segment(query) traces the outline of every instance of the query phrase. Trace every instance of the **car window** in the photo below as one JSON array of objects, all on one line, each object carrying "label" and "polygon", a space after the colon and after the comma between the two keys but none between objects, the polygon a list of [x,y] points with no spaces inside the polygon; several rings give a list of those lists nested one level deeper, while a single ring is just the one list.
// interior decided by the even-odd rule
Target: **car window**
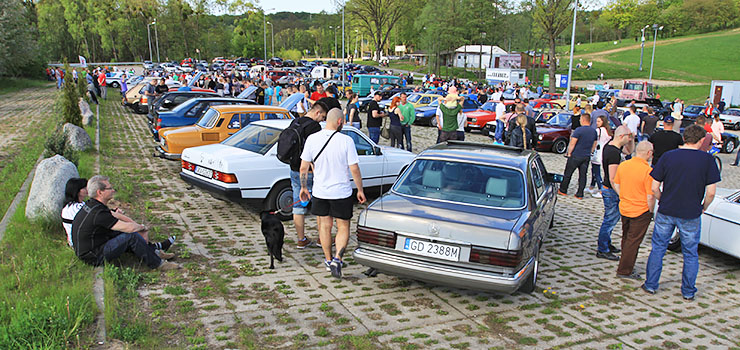
[{"label": "car window", "polygon": [[542,173],[538,166],[536,161],[533,161],[530,165],[530,170],[532,175],[532,179],[535,191],[536,198],[540,198],[544,192],[544,178]]},{"label": "car window", "polygon": [[419,159],[412,164],[411,169],[404,174],[403,178],[396,182],[393,188],[394,192],[404,195],[450,201],[459,203],[511,209],[524,207],[526,201],[523,175],[517,170],[495,166],[441,160]]},{"label": "car window", "polygon": [[357,152],[357,154],[361,156],[366,155],[375,155],[374,147],[365,139],[355,131],[346,130],[342,130],[341,133],[349,136],[354,141]]},{"label": "car window", "polygon": [[241,129],[242,125],[242,114],[234,114],[229,122],[227,126],[228,129]]},{"label": "car window", "polygon": [[200,115],[202,110],[207,107],[207,103],[205,102],[200,102],[202,103],[198,103],[191,108],[185,115],[187,117],[196,117]]},{"label": "car window", "polygon": [[201,127],[206,128],[212,128],[213,126],[219,118],[220,115],[219,112],[214,109],[209,109],[197,122],[196,124]]},{"label": "car window", "polygon": [[281,132],[281,130],[260,125],[252,124],[246,126],[236,133],[222,142],[222,144],[242,149],[264,155],[274,146]]},{"label": "car window", "polygon": [[265,120],[274,119],[287,119],[287,117],[282,113],[264,113],[264,118]]},{"label": "car window", "polygon": [[192,97],[193,96],[184,95],[180,95],[182,96],[177,96],[173,99],[172,100],[172,105],[178,105],[186,101]]},{"label": "car window", "polygon": [[463,109],[476,109],[478,108],[478,104],[472,100],[466,99],[463,103]]}]

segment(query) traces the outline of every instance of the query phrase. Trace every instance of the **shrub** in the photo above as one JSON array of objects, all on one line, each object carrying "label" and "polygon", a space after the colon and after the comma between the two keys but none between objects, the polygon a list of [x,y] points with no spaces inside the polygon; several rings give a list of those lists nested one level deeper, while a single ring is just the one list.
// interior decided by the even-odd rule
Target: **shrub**
[{"label": "shrub", "polygon": [[65,64],[65,77],[61,97],[60,95],[61,100],[60,105],[61,109],[60,111],[62,115],[64,123],[70,123],[82,127],[82,117],[80,112],[78,103],[79,99],[78,89],[75,85],[69,64]]},{"label": "shrub", "polygon": [[280,57],[284,59],[289,59],[295,61],[296,61],[300,60],[302,56],[301,51],[293,49],[287,50],[283,49],[278,52],[278,57]]},{"label": "shrub", "polygon": [[78,93],[78,97],[83,97],[89,103],[89,99],[87,95],[87,87],[86,74],[87,74],[85,70],[81,70],[78,74],[78,80],[77,85]]},{"label": "shrub", "polygon": [[70,147],[68,141],[68,137],[64,134],[62,129],[59,126],[47,139],[45,145],[44,157],[51,157],[57,154],[59,154],[77,166],[79,162],[79,153]]}]

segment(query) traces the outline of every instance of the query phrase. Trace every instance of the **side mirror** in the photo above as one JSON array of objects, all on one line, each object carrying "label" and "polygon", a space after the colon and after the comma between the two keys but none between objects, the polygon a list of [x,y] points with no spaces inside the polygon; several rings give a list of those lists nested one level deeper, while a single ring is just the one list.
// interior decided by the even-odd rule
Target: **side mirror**
[{"label": "side mirror", "polygon": [[378,146],[374,146],[373,151],[375,155],[382,155],[382,152],[380,147]]},{"label": "side mirror", "polygon": [[547,181],[553,183],[560,183],[564,180],[564,176],[560,174],[548,173],[546,177]]}]

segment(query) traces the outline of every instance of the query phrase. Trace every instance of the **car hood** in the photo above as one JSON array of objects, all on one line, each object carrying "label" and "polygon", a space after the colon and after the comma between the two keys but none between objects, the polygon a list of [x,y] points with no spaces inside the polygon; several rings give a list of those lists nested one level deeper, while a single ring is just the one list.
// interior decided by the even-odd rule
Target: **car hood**
[{"label": "car hood", "polygon": [[721,188],[717,187],[716,190],[716,197],[719,198],[725,198],[737,192],[739,190],[735,189]]},{"label": "car hood", "polygon": [[476,117],[489,116],[496,115],[494,114],[496,113],[483,110],[473,110],[475,111],[467,112],[466,111],[465,116],[468,117],[474,118]]},{"label": "car hood", "polygon": [[553,126],[537,126],[536,129],[537,133],[540,134],[550,133],[565,130],[565,128]]},{"label": "car hood", "polygon": [[397,232],[428,236],[432,234],[436,237],[503,249],[509,248],[511,232],[523,215],[521,210],[506,210],[473,206],[449,202],[403,196],[390,192],[373,202],[368,208],[360,224],[375,228]]},{"label": "car hood", "polygon": [[220,144],[214,144],[202,146],[187,148],[183,151],[181,158],[183,160],[215,170],[225,172],[232,172],[236,169],[244,168],[244,166],[238,166],[243,163],[250,163],[265,156],[235,147],[224,145]]}]

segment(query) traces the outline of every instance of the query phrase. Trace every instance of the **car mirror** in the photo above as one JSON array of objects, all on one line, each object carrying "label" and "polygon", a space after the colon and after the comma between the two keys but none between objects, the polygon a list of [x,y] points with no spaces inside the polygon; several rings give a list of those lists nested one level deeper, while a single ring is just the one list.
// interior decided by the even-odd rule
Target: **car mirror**
[{"label": "car mirror", "polygon": [[374,154],[377,155],[382,155],[382,152],[380,147],[378,146],[374,146],[373,149]]},{"label": "car mirror", "polygon": [[560,174],[548,173],[547,176],[547,181],[550,182],[555,183],[559,183],[563,182],[564,178],[564,176]]}]

